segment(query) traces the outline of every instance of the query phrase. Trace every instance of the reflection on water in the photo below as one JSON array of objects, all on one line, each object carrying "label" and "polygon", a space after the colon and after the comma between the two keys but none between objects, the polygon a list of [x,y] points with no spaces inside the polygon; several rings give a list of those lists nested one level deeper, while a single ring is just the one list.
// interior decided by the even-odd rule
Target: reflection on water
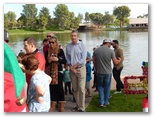
[{"label": "reflection on water", "polygon": [[[136,32],[118,31],[96,31],[94,32],[79,32],[79,36],[85,44],[88,51],[92,54],[93,52],[93,48],[102,44],[102,42],[105,37],[109,37],[113,39],[118,39],[120,44],[120,46],[123,50],[124,54],[124,68],[122,71],[122,75],[141,75],[142,73],[141,67],[142,61],[148,61],[148,32]],[[16,55],[22,50],[24,51],[23,46],[23,42],[24,38],[31,36],[35,38],[37,41],[37,45],[38,47],[41,45],[42,41],[46,36],[48,34],[27,34],[25,35],[10,35],[10,44],[12,48]],[[57,33],[56,36],[58,37],[59,41],[59,42],[63,47],[65,52],[65,48],[68,42],[70,42],[70,33]]]}]

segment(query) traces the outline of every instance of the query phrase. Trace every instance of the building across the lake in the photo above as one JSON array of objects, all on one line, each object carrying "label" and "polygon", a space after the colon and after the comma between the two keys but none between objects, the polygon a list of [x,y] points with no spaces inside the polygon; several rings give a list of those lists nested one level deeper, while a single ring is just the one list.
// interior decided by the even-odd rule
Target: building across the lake
[{"label": "building across the lake", "polygon": [[134,31],[135,30],[143,30],[148,31],[148,18],[131,18],[130,17],[129,22],[128,30]]}]

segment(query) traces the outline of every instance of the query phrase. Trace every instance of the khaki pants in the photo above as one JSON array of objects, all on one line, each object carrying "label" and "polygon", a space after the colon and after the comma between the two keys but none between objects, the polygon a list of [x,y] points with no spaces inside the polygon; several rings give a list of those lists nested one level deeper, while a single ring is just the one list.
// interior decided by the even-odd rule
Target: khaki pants
[{"label": "khaki pants", "polygon": [[86,75],[86,70],[85,66],[82,67],[77,69],[77,73],[75,74],[70,71],[70,75],[73,91],[74,97],[76,101],[76,103],[79,109],[83,110],[84,112],[85,110],[85,89]]}]

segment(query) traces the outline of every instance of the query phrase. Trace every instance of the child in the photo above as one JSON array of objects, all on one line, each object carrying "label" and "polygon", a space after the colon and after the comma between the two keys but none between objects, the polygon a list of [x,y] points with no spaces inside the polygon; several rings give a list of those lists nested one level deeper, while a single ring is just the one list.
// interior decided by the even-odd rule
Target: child
[{"label": "child", "polygon": [[87,59],[86,68],[86,87],[87,93],[86,97],[91,97],[90,86],[90,80],[92,79],[91,74],[91,69],[92,71],[91,66],[88,60],[89,58],[87,56],[86,61]]},{"label": "child", "polygon": [[50,96],[49,85],[51,82],[51,77],[44,73],[44,71],[43,71],[38,68],[39,62],[37,58],[35,56],[31,55],[26,57],[22,60],[22,63],[24,67],[26,72],[27,72],[31,75],[32,75],[30,82],[30,85],[28,89],[27,101],[28,109],[29,107],[29,112],[49,112],[50,106]]},{"label": "child", "polygon": [[69,73],[69,66],[67,65],[64,66],[65,69],[63,73],[64,74],[63,78],[63,82],[65,82],[65,95],[67,95],[67,87],[69,90],[69,94],[72,94],[71,87],[71,81]]}]

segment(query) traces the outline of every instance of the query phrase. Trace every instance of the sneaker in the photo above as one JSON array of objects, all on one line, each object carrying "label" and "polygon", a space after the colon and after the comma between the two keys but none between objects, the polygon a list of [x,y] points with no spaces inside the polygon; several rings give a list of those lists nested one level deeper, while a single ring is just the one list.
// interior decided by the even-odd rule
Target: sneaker
[{"label": "sneaker", "polygon": [[76,110],[79,112],[86,112],[80,109]]},{"label": "sneaker", "polygon": [[115,91],[114,94],[122,93],[121,92],[121,91]]},{"label": "sneaker", "polygon": [[78,107],[77,106],[73,108],[72,111],[75,111],[73,112],[78,111]]},{"label": "sneaker", "polygon": [[109,101],[106,105],[105,103],[104,106],[108,106],[110,104]]},{"label": "sneaker", "polygon": [[105,107],[107,107],[105,105],[101,104],[99,106],[100,108]]}]

